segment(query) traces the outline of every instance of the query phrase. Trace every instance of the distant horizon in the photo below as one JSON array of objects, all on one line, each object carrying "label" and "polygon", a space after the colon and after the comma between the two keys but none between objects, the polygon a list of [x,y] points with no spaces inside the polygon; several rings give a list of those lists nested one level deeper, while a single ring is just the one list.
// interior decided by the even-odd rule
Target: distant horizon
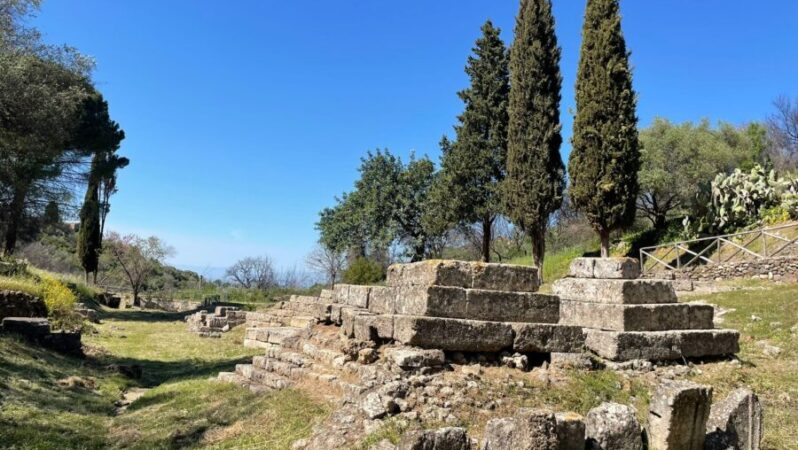
[{"label": "distant horizon", "polygon": [[[242,257],[269,255],[277,268],[302,267],[318,236],[314,228],[320,209],[334,204],[334,197],[353,188],[360,157],[370,150],[386,148],[406,159],[411,152],[439,160],[438,140],[445,134],[453,138],[452,127],[463,106],[456,93],[469,83],[463,69],[483,23],[489,18],[502,29],[503,40],[510,45],[518,2],[464,1],[381,3],[353,0],[332,4],[312,2],[246,2],[235,8],[218,3],[189,1],[121,3],[87,0],[79,2],[43,1],[41,13],[33,22],[49,43],[72,45],[97,59],[96,83],[127,136],[119,152],[132,161],[119,175],[119,192],[113,199],[106,230],[158,236],[177,250],[169,265],[210,269],[217,273]],[[792,23],[798,15],[798,2],[779,0],[758,8],[745,1],[667,2],[635,2],[621,1],[624,33],[631,53],[641,129],[660,116],[674,122],[709,120],[714,125],[721,121],[738,125],[763,120],[773,111],[772,102],[779,94],[798,98],[798,61],[791,57],[798,46],[798,32]],[[563,158],[567,163],[584,2],[553,1],[562,56],[563,88],[562,94]]]}]

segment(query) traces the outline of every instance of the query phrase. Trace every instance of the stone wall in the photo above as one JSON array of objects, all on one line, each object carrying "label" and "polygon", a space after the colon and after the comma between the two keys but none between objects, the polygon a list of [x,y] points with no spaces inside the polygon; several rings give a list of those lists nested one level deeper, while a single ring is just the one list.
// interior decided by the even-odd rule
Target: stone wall
[{"label": "stone wall", "polygon": [[0,291],[0,319],[7,317],[47,317],[47,309],[42,299],[24,292],[14,291]]},{"label": "stone wall", "polygon": [[676,279],[687,279],[695,281],[713,281],[719,279],[755,278],[791,281],[798,281],[798,257],[794,256],[780,257],[751,261],[733,262],[698,266],[673,272]]},{"label": "stone wall", "polygon": [[143,308],[150,309],[157,309],[169,312],[175,312],[179,313],[197,310],[207,305],[204,302],[194,301],[166,300],[154,298],[149,299],[141,298],[140,300]]}]

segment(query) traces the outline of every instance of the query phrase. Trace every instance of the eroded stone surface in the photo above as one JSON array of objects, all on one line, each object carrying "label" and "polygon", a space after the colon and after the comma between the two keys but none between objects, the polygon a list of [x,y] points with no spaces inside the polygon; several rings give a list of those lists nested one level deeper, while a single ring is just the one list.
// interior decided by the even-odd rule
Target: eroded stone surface
[{"label": "eroded stone surface", "polygon": [[568,353],[581,352],[584,348],[585,337],[582,327],[554,324],[524,323],[513,323],[512,327],[514,332],[513,347],[515,351],[526,353],[544,353],[557,352]]},{"label": "eroded stone surface", "polygon": [[537,268],[528,266],[489,263],[441,260],[429,260],[416,263],[391,265],[387,274],[387,285],[395,287],[402,286],[439,286],[520,292],[536,292],[539,286]]},{"label": "eroded stone surface", "polygon": [[549,411],[529,409],[521,409],[514,417],[495,419],[488,422],[485,428],[481,450],[558,450],[557,427],[555,415]]},{"label": "eroded stone surface", "polygon": [[587,447],[592,450],[643,450],[643,445],[640,425],[636,418],[635,411],[632,407],[615,403],[604,403],[599,406],[590,410],[585,418]]},{"label": "eroded stone surface", "polygon": [[553,293],[564,299],[568,299],[586,302],[622,304],[640,304],[677,303],[677,298],[670,281],[660,280],[645,280],[570,278],[563,278],[555,282],[553,286]]},{"label": "eroded stone surface", "polygon": [[619,331],[657,331],[687,329],[712,329],[714,310],[713,305],[680,303],[648,305],[630,305],[593,303],[570,300],[562,300],[560,311],[560,323],[591,328]]},{"label": "eroded stone surface", "polygon": [[493,352],[511,348],[513,344],[513,331],[511,325],[506,323],[468,320],[410,316],[394,316],[394,339],[402,344],[426,348],[435,348],[447,351],[485,352]]},{"label": "eroded stone surface", "polygon": [[471,442],[464,428],[450,427],[436,430],[423,430],[411,432],[404,435],[397,446],[397,450],[471,450]]},{"label": "eroded stone surface", "polygon": [[578,278],[624,279],[634,279],[640,277],[640,267],[639,262],[636,258],[618,257],[610,258],[576,258],[572,261],[569,272],[570,276]]},{"label": "eroded stone surface", "polygon": [[443,365],[445,362],[445,355],[443,351],[439,349],[423,349],[407,347],[390,348],[386,353],[389,358],[398,366],[404,369],[415,369],[425,367],[434,367]]},{"label": "eroded stone surface", "polygon": [[623,332],[586,329],[586,347],[600,356],[613,361],[642,359],[654,361],[659,360],[678,360],[684,358],[721,356],[734,354],[739,351],[739,332],[735,330],[722,329],[708,330],[681,330],[646,332]]},{"label": "eroded stone surface", "polygon": [[763,408],[757,396],[750,389],[737,389],[723,400],[712,405],[707,425],[706,450],[726,450],[730,448],[742,450],[760,450],[763,431]]},{"label": "eroded stone surface", "polygon": [[585,427],[584,418],[579,414],[567,412],[568,413],[559,413],[555,414],[556,424],[557,450],[585,450]]},{"label": "eroded stone surface", "polygon": [[704,446],[707,420],[709,416],[712,399],[712,390],[710,386],[701,385],[688,381],[665,380],[660,383],[651,399],[649,407],[649,450],[702,450]]}]

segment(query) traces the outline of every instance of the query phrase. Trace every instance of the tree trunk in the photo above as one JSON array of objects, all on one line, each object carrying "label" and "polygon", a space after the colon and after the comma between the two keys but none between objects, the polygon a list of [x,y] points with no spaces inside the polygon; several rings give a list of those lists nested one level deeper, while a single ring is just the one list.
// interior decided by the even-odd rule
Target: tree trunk
[{"label": "tree trunk", "polygon": [[540,226],[530,231],[530,236],[532,240],[532,257],[534,266],[538,268],[538,277],[539,283],[543,284],[543,265],[545,254],[545,226]]},{"label": "tree trunk", "polygon": [[19,226],[24,210],[24,206],[28,188],[28,184],[23,184],[17,186],[14,192],[12,200],[9,206],[8,223],[4,239],[4,255],[13,255],[16,245]]},{"label": "tree trunk", "polygon": [[485,218],[482,222],[483,233],[482,246],[482,256],[483,262],[489,263],[491,259],[490,252],[492,237],[492,225],[493,219]]},{"label": "tree trunk", "polygon": [[653,224],[654,229],[658,230],[662,230],[665,229],[667,223],[666,220],[666,213],[656,212]]},{"label": "tree trunk", "polygon": [[134,289],[133,292],[133,306],[141,307],[139,306],[141,306],[139,298],[139,293],[138,289]]},{"label": "tree trunk", "polygon": [[610,235],[609,231],[605,230],[599,231],[601,246],[601,258],[608,258],[610,255],[609,249],[610,245]]}]

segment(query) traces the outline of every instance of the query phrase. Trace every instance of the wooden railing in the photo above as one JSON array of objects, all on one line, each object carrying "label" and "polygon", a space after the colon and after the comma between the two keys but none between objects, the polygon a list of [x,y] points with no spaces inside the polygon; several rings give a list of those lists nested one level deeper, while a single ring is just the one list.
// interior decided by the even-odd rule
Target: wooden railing
[{"label": "wooden railing", "polygon": [[680,270],[701,265],[712,265],[728,262],[736,258],[743,261],[758,260],[782,256],[798,256],[798,222],[779,226],[744,232],[677,242],[642,248],[640,252],[640,262],[643,273],[662,270],[669,271]]}]

